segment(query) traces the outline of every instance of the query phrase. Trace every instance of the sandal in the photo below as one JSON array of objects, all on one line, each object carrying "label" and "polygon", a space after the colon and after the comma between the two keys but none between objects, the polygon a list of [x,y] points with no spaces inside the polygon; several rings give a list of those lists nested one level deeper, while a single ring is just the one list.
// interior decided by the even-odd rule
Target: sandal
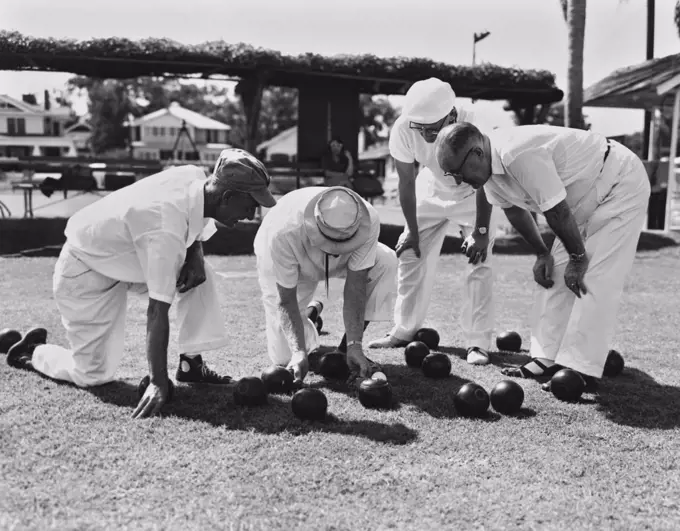
[{"label": "sandal", "polygon": [[[551,377],[560,370],[564,368],[561,365],[555,364],[547,366],[537,358],[533,358],[522,366],[506,368],[501,370],[502,374],[512,377],[531,379],[546,377]],[[538,367],[541,371],[540,373],[535,373],[528,368],[532,363]]]}]

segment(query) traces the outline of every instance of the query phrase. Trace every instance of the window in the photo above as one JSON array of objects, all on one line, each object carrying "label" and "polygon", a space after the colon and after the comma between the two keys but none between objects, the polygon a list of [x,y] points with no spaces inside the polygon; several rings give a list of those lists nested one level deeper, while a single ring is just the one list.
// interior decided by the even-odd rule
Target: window
[{"label": "window", "polygon": [[52,125],[52,135],[55,136],[61,136],[61,123],[57,122],[53,122]]},{"label": "window", "polygon": [[158,136],[159,134],[158,127],[152,127],[152,136]]},{"label": "window", "polygon": [[10,136],[26,136],[25,120],[24,118],[7,118],[7,134]]},{"label": "window", "polygon": [[174,137],[175,136],[177,132],[177,128],[173,127],[169,127],[169,135]]},{"label": "window", "polygon": [[165,136],[165,127],[159,127],[159,136]]},{"label": "window", "polygon": [[173,158],[173,151],[171,150],[160,150],[160,159],[163,160],[172,160]]},{"label": "window", "polygon": [[137,126],[133,128],[133,140],[136,141],[140,141],[141,139],[141,128],[138,126]]}]

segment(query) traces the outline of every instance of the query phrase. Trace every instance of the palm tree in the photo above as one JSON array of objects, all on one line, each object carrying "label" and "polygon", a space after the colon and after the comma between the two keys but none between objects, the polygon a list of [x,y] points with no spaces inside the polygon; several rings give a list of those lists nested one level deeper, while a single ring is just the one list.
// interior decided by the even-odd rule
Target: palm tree
[{"label": "palm tree", "polygon": [[568,29],[568,42],[569,52],[567,72],[568,76],[567,87],[565,93],[565,127],[571,127],[585,129],[585,125],[582,112],[583,104],[583,58],[586,14],[586,0],[560,0],[563,13]]}]

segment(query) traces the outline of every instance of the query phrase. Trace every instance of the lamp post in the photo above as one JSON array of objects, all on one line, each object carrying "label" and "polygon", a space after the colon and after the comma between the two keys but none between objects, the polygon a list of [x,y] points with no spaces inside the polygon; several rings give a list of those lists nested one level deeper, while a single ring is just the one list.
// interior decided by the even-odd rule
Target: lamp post
[{"label": "lamp post", "polygon": [[472,64],[475,65],[476,59],[476,44],[490,35],[490,31],[483,31],[479,33],[475,32],[474,34],[473,41],[473,53]]}]

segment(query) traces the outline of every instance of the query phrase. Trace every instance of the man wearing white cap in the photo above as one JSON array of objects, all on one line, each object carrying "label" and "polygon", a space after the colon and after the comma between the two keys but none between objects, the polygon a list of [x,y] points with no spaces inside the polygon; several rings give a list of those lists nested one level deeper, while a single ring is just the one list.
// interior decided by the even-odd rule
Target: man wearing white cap
[{"label": "man wearing white cap", "polygon": [[[468,185],[458,185],[453,179],[445,176],[435,157],[434,144],[438,132],[447,125],[459,121],[473,121],[472,114],[456,107],[455,94],[450,85],[436,78],[415,82],[406,94],[401,115],[392,128],[389,141],[390,152],[395,161],[399,179],[399,197],[406,224],[395,250],[399,258],[398,293],[394,314],[395,325],[387,337],[371,342],[369,348],[392,348],[407,345],[425,322],[441,248],[451,223],[457,224],[464,237],[463,250],[469,258],[470,265],[467,270],[462,311],[460,320],[466,343],[468,363],[481,365],[489,362],[488,351],[493,330],[492,270],[489,261],[494,240],[496,222],[491,224],[491,208],[482,190],[477,192]],[[416,164],[420,164],[421,170],[416,174]]]},{"label": "man wearing white cap", "polygon": [[7,361],[13,367],[34,370],[54,379],[71,382],[81,387],[97,386],[112,381],[123,356],[127,292],[148,293],[146,348],[151,382],[132,416],[145,418],[158,412],[168,396],[167,350],[169,335],[169,308],[176,295],[178,300],[180,362],[176,377],[179,382],[225,384],[232,379],[214,372],[203,363],[201,352],[220,348],[226,344],[226,333],[212,270],[204,261],[201,243],[217,232],[213,219],[231,228],[238,220],[252,219],[258,205],[273,207],[276,202],[268,189],[270,179],[262,163],[244,150],[230,149],[222,152],[209,179],[198,166],[188,165],[165,170],[115,192],[76,213],[68,222],[65,232],[67,239],[56,265],[53,279],[54,295],[71,348],[26,341],[19,342],[9,351]]},{"label": "man wearing white cap", "polygon": [[302,381],[308,370],[307,354],[320,345],[316,327],[305,315],[320,281],[325,281],[327,290],[329,278],[345,278],[343,313],[345,333],[340,349],[346,350],[348,363],[355,373],[366,378],[370,374],[372,365],[363,353],[362,340],[365,327],[370,321],[390,321],[393,307],[397,264],[395,252],[378,241],[380,226],[377,211],[356,193],[344,187],[309,187],[289,192],[266,215],[257,233],[254,244],[259,280],[265,312],[268,355],[274,364],[285,366],[292,370],[297,381]]}]

